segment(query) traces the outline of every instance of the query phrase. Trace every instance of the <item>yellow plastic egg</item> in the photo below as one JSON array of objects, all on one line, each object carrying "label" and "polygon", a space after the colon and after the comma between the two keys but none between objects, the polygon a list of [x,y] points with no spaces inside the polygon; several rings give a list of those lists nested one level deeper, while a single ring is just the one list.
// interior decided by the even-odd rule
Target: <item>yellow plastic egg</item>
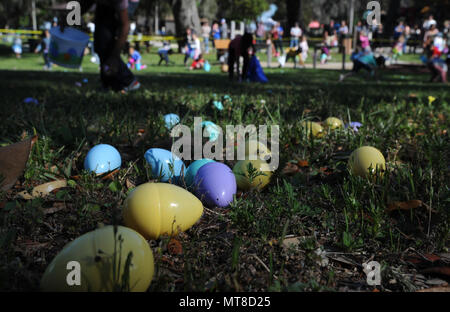
[{"label": "yellow plastic egg", "polygon": [[310,137],[311,132],[313,136],[314,137],[319,138],[323,137],[325,133],[324,129],[320,124],[316,122],[305,121],[301,123],[302,127],[306,132],[308,137]]},{"label": "yellow plastic egg", "polygon": [[[152,280],[154,272],[154,258],[148,242],[138,233],[131,229],[121,226],[117,227],[116,240],[114,236],[114,226],[106,226],[83,235],[66,245],[63,249],[52,261],[47,268],[41,280],[41,290],[46,291],[81,292],[86,291],[101,292],[124,291],[143,292],[147,290]],[[131,259],[127,260],[131,251]]]},{"label": "yellow plastic egg", "polygon": [[[255,140],[246,140],[245,143],[245,151],[244,158],[248,160],[252,158],[257,159],[261,159],[268,160],[272,157],[271,151],[265,144],[259,141]],[[235,150],[236,150],[237,159],[239,160],[243,160],[245,159],[240,159],[239,150],[239,146],[236,146]],[[237,143],[239,144],[239,140]]]},{"label": "yellow plastic egg", "polygon": [[344,126],[344,124],[342,120],[338,118],[334,117],[330,117],[326,119],[324,123],[326,128],[334,130],[334,129],[343,128]]},{"label": "yellow plastic egg", "polygon": [[147,183],[139,186],[131,192],[126,200],[123,214],[125,225],[135,230],[148,239],[156,239],[162,235],[174,235],[180,232],[188,229],[198,221],[203,212],[203,206],[199,199],[189,192],[182,188],[175,185],[163,183]]},{"label": "yellow plastic egg", "polygon": [[[242,160],[237,162],[233,169],[233,173],[235,174],[237,184],[239,189],[246,191],[252,189],[257,189],[261,190],[269,183],[272,173],[269,166],[267,162],[257,159],[259,160]],[[251,164],[253,168],[257,170],[254,178],[251,182],[249,178],[250,177],[248,169],[249,169],[249,164]]]},{"label": "yellow plastic egg", "polygon": [[349,159],[348,164],[350,170],[352,174],[364,177],[368,176],[370,174],[374,174],[378,171],[382,176],[384,170],[386,169],[386,164],[385,159],[382,153],[377,149],[373,147],[369,146],[365,146],[357,149],[352,153]]}]

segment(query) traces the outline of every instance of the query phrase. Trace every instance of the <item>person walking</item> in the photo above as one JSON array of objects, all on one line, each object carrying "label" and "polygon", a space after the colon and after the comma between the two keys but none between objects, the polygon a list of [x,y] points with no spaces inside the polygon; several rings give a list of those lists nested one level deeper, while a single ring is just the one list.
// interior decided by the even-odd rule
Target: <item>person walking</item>
[{"label": "person walking", "polygon": [[225,19],[221,19],[220,34],[221,32],[221,39],[228,39],[228,27]]},{"label": "person walking", "polygon": [[209,41],[211,33],[211,26],[210,26],[208,21],[205,21],[202,25],[202,35],[204,46],[205,55],[209,53]]}]

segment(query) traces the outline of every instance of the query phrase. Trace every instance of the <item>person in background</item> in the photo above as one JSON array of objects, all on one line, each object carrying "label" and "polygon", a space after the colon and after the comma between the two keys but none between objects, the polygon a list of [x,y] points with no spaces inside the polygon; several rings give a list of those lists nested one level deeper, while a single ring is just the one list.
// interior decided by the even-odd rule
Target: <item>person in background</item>
[{"label": "person in background", "polygon": [[279,31],[279,26],[278,28],[279,23],[275,24],[277,25],[274,25],[271,31],[271,39],[274,45],[275,53],[275,57],[279,57],[280,55],[283,51],[282,42],[280,38],[281,35]]},{"label": "person in background", "polygon": [[44,70],[51,70],[52,68],[52,63],[51,63],[49,58],[50,40],[51,38],[50,33],[48,29],[45,29],[43,33],[43,37],[41,43],[37,47],[34,52],[37,53],[42,50],[44,61]]},{"label": "person in background", "polygon": [[428,41],[429,40],[433,41],[435,36],[439,33],[439,31],[436,26],[436,24],[431,24],[431,25],[427,31],[425,32],[423,40],[424,42],[424,46],[426,46],[426,44]]},{"label": "person in background", "polygon": [[346,23],[347,22],[343,20],[341,23],[340,28],[339,26],[339,30],[338,32],[341,37],[341,38],[345,38],[348,34],[349,33],[349,29]]},{"label": "person in background", "polygon": [[283,43],[284,29],[278,21],[276,26],[278,31],[278,41],[277,45],[279,46],[281,53],[283,49]]},{"label": "person in background", "polygon": [[212,31],[211,33],[213,40],[212,45],[213,43],[213,48],[215,48],[214,41],[214,40],[218,40],[221,39],[221,36],[219,24],[216,22],[214,22],[212,27]]},{"label": "person in background", "polygon": [[264,41],[266,34],[266,32],[264,24],[261,22],[259,22],[258,25],[256,32],[256,37],[258,44],[262,44]]},{"label": "person in background", "polygon": [[401,19],[396,27],[395,26],[394,33],[394,40],[398,40],[400,36],[402,36],[404,34],[405,28],[404,23]]},{"label": "person in background", "polygon": [[375,77],[375,70],[378,65],[378,63],[382,61],[382,57],[375,59],[373,52],[362,51],[357,49],[356,51],[351,54],[351,59],[354,65],[352,71],[346,74],[341,74],[339,81],[343,81],[347,78],[358,73],[362,68],[369,72],[371,77]]},{"label": "person in background", "polygon": [[413,49],[413,53],[416,54],[416,50],[420,43],[421,35],[422,32],[418,24],[416,24],[413,29],[411,35],[411,41]]},{"label": "person in background", "polygon": [[321,52],[320,61],[322,65],[327,63],[328,59],[330,55],[330,51],[328,46],[327,45],[325,41],[324,41],[321,48]]},{"label": "person in background", "polygon": [[126,43],[130,27],[128,12],[128,0],[79,0],[82,14],[86,13],[94,3],[96,4],[95,19],[94,48],[100,59],[100,76],[103,89],[111,89],[114,91],[119,91],[123,93],[139,89],[141,85],[133,74],[121,58],[121,53]]},{"label": "person in background", "polygon": [[392,55],[394,62],[397,62],[399,57],[403,55],[403,49],[405,41],[405,38],[402,34],[398,39],[398,40],[394,47],[393,46]]},{"label": "person in background", "polygon": [[[230,42],[228,52],[228,60],[229,80],[232,81],[234,77],[234,70],[236,65],[238,73],[239,81],[245,81],[247,76],[249,63],[250,59],[250,55],[254,52],[253,36],[249,33],[246,33],[242,36],[238,35]],[[243,65],[242,74],[239,73],[240,63],[240,59],[241,55],[243,58]]]},{"label": "person in background", "polygon": [[184,40],[184,52],[185,56],[184,61],[184,66],[187,66],[187,62],[189,58],[193,58],[193,33],[192,29],[188,27],[186,30]]},{"label": "person in background", "polygon": [[192,48],[193,52],[193,59],[196,60],[197,60],[202,53],[201,44],[200,40],[197,35],[193,31],[192,36],[193,44],[191,48]]},{"label": "person in background", "polygon": [[142,64],[141,62],[142,58],[139,52],[133,47],[129,47],[129,60],[127,65],[128,67],[129,68],[138,70],[138,71],[146,68],[146,65]]},{"label": "person in background", "polygon": [[189,69],[191,70],[198,69],[203,69],[204,65],[205,65],[205,61],[202,54],[200,54],[193,62],[190,67]]},{"label": "person in background", "polygon": [[158,55],[160,56],[160,60],[158,64],[159,66],[161,65],[164,60],[166,64],[166,66],[168,66],[170,62],[169,59],[169,54],[170,56],[173,52],[173,51],[169,42],[165,41],[164,43],[163,41],[163,45],[158,51]]},{"label": "person in background", "polygon": [[423,27],[424,30],[428,30],[430,29],[432,25],[437,26],[437,23],[433,16],[434,15],[429,15],[428,19],[424,22]]},{"label": "person in background", "polygon": [[22,54],[22,39],[19,37],[21,36],[15,36],[13,42],[12,49],[17,59],[20,59]]},{"label": "person in background", "polygon": [[202,35],[204,46],[205,55],[209,53],[209,40],[211,33],[211,27],[209,24],[209,22],[205,21],[202,25]]},{"label": "person in background", "polygon": [[426,64],[430,71],[431,75],[430,82],[439,82],[439,79],[443,83],[447,83],[448,66],[445,61],[441,58],[441,53],[438,48],[434,46],[433,41],[430,37],[425,44],[425,51],[427,58]]},{"label": "person in background", "polygon": [[294,27],[291,28],[290,35],[291,35],[290,48],[295,47],[299,45],[299,40],[302,35],[302,30],[299,26],[299,24],[297,21],[294,26]]},{"label": "person in background", "polygon": [[225,19],[221,19],[220,34],[221,32],[221,39],[228,39],[228,27]]},{"label": "person in background", "polygon": [[301,50],[300,58],[300,62],[301,68],[303,68],[307,59],[308,55],[309,47],[306,35],[303,35],[299,46]]}]

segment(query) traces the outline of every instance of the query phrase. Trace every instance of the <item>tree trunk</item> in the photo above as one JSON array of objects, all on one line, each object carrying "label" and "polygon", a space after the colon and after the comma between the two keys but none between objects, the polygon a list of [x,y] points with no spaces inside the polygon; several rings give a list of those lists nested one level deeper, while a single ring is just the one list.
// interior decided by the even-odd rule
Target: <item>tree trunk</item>
[{"label": "tree trunk", "polygon": [[400,5],[400,1],[394,0],[390,0],[389,3],[388,13],[386,18],[386,22],[382,24],[384,24],[384,31],[385,35],[390,36],[393,34],[396,23],[397,15],[399,11]]},{"label": "tree trunk", "polygon": [[300,24],[302,29],[305,29],[301,14],[301,0],[286,0],[287,19],[288,23],[288,32],[294,26],[296,22],[300,22],[298,23]]},{"label": "tree trunk", "polygon": [[178,37],[182,37],[185,32],[186,28],[191,27],[198,34],[200,34],[200,21],[197,6],[195,0],[171,0],[171,4],[175,21],[176,32]]}]

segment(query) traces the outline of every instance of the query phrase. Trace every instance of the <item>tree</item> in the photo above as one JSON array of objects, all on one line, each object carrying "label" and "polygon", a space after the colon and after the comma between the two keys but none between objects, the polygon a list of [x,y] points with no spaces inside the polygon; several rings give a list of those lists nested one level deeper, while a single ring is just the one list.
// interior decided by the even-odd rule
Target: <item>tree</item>
[{"label": "tree", "polygon": [[287,12],[287,17],[288,29],[290,29],[294,26],[296,22],[299,22],[303,27],[303,23],[301,13],[302,6],[301,4],[301,0],[285,0],[286,4]]},{"label": "tree", "polygon": [[194,0],[170,0],[171,4],[175,21],[175,24],[177,36],[182,36],[185,32],[185,30],[189,27],[195,30],[197,34],[200,33],[200,21],[196,1]]},{"label": "tree", "polygon": [[239,21],[255,21],[258,16],[263,12],[269,8],[269,4],[267,0],[226,0],[220,2],[219,5],[220,6],[219,10],[222,14],[221,13],[221,17],[226,17],[229,19]]}]

